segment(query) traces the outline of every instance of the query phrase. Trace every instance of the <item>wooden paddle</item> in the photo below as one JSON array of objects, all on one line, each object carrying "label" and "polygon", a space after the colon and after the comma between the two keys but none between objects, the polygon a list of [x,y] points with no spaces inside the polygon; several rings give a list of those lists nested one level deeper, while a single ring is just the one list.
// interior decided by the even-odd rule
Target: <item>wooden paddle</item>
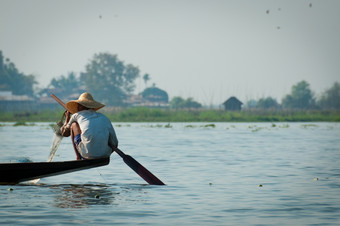
[{"label": "wooden paddle", "polygon": [[[110,146],[118,155],[122,157],[124,162],[141,177],[147,182],[151,185],[166,185],[142,165],[132,157],[129,155],[124,154],[121,150],[111,145]],[[54,94],[50,95],[60,104],[67,110],[66,105],[57,97]]]},{"label": "wooden paddle", "polygon": [[124,162],[141,177],[147,182],[152,185],[165,185],[164,183],[153,174],[149,171],[142,165],[132,157],[129,155],[124,154],[121,150],[117,148],[110,145],[113,150],[119,155],[122,157]]}]

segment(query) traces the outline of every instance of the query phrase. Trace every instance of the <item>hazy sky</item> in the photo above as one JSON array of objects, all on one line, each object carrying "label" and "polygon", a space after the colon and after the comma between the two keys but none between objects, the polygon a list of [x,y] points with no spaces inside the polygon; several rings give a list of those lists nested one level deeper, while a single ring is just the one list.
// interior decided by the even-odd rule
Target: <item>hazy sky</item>
[{"label": "hazy sky", "polygon": [[[117,54],[119,59],[139,67],[142,75],[148,73],[151,78],[150,84],[155,83],[157,87],[166,90],[171,98],[175,96],[191,97],[204,104],[219,104],[234,95],[244,102],[252,98],[256,99],[268,96],[275,97],[280,103],[283,96],[290,93],[291,86],[302,80],[309,82],[313,91],[318,94],[331,87],[335,81],[340,81],[340,1],[335,0],[159,0],[7,0],[0,0],[0,48],[6,58],[10,58],[21,72],[35,75],[41,87],[47,85],[52,78],[67,74],[72,71],[79,73],[85,70],[85,66],[92,58],[95,53],[106,52]],[[142,78],[136,81],[137,87],[136,92],[141,91],[145,88]]]}]

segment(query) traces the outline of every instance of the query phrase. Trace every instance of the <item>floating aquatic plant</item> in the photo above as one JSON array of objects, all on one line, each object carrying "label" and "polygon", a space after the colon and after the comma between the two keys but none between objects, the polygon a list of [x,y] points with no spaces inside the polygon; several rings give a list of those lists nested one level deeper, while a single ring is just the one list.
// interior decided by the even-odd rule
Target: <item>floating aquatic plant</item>
[{"label": "floating aquatic plant", "polygon": [[214,128],[217,126],[214,124],[207,124],[200,127],[210,128],[208,127]]},{"label": "floating aquatic plant", "polygon": [[114,125],[116,127],[131,127],[131,125],[129,124],[122,124],[124,125],[120,124]]},{"label": "floating aquatic plant", "polygon": [[300,126],[303,128],[315,128],[319,126],[315,124],[314,124],[304,124]]},{"label": "floating aquatic plant", "polygon": [[284,124],[280,126],[278,127],[280,128],[289,128],[289,124]]},{"label": "floating aquatic plant", "polygon": [[166,128],[172,128],[172,125],[169,123],[164,126]]},{"label": "floating aquatic plant", "polygon": [[[205,124],[207,125],[202,125],[198,127],[209,128],[214,128],[217,126],[214,124]],[[191,125],[186,125],[185,128],[195,128],[199,126]]]},{"label": "floating aquatic plant", "polygon": [[35,123],[31,123],[21,122],[17,122],[12,126],[35,126]]}]

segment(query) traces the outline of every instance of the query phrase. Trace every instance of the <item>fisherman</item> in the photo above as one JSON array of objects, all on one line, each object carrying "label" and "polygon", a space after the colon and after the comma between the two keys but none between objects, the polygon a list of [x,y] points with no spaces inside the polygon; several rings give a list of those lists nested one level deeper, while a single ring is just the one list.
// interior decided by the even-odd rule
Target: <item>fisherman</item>
[{"label": "fisherman", "polygon": [[64,125],[61,127],[60,132],[62,136],[67,137],[71,136],[72,143],[76,154],[77,160],[86,159],[90,159],[110,156],[114,149],[118,147],[118,140],[110,120],[103,114],[96,112],[98,110],[104,107],[105,105],[94,100],[90,93],[84,93],[79,96],[78,100],[73,100],[66,103],[66,108],[65,115],[66,117]]}]

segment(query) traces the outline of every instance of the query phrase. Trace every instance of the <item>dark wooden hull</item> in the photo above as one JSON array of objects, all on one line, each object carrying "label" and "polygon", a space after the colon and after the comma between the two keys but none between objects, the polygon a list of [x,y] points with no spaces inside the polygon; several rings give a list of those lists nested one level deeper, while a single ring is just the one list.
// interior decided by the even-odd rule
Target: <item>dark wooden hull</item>
[{"label": "dark wooden hull", "polygon": [[107,165],[109,164],[110,158],[102,158],[86,160],[80,160],[57,162],[43,162],[9,163],[0,163],[0,184],[14,184],[25,181],[46,177],[58,175],[72,172],[92,168]]}]

